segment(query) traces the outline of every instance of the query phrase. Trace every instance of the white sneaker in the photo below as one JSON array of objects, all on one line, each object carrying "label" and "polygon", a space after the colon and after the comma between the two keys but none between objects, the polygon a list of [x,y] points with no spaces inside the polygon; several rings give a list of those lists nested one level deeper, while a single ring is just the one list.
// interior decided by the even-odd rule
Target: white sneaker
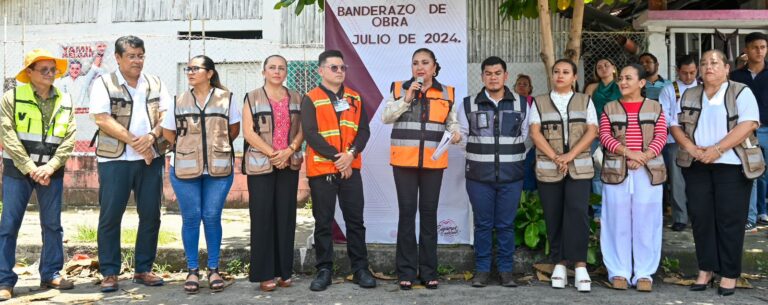
[{"label": "white sneaker", "polygon": [[566,287],[567,281],[567,270],[565,266],[563,265],[557,264],[554,268],[551,278],[551,284],[553,288],[557,288],[561,289]]}]

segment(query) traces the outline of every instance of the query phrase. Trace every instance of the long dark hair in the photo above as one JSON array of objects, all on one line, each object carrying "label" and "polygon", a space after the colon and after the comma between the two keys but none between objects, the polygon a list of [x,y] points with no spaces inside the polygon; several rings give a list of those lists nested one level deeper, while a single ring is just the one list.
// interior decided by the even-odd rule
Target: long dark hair
[{"label": "long dark hair", "polygon": [[198,55],[190,59],[190,61],[196,59],[202,59],[202,65],[206,70],[214,72],[210,80],[210,85],[215,88],[223,90],[229,90],[224,86],[223,86],[220,80],[219,73],[215,68],[215,64],[213,60],[205,55]]}]

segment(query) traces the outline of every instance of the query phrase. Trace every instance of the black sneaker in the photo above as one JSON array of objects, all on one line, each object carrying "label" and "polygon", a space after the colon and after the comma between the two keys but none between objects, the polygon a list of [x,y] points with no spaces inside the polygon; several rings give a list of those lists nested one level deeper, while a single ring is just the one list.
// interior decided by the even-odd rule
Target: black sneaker
[{"label": "black sneaker", "polygon": [[745,226],[745,233],[754,233],[758,231],[758,230],[755,224],[749,223],[748,222]]},{"label": "black sneaker", "polygon": [[486,287],[490,276],[490,272],[476,272],[471,283],[472,287]]},{"label": "black sneaker", "polygon": [[678,232],[683,231],[686,229],[687,225],[684,223],[675,223],[670,226],[670,230]]},{"label": "black sneaker", "polygon": [[369,270],[365,269],[359,269],[353,276],[353,282],[357,284],[363,288],[375,288],[377,284],[375,279]]},{"label": "black sneaker", "polygon": [[310,290],[315,291],[325,291],[330,284],[331,286],[332,272],[330,269],[320,269],[315,279],[311,282],[310,286]]}]

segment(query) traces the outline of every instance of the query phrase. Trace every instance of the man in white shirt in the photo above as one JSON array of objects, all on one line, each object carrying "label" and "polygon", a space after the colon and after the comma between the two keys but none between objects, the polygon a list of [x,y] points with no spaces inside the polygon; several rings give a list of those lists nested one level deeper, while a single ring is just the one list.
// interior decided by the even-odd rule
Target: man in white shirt
[{"label": "man in white shirt", "polygon": [[98,163],[100,212],[98,230],[98,251],[101,273],[104,277],[101,284],[101,292],[118,291],[118,276],[121,270],[121,255],[120,240],[121,222],[131,191],[133,191],[139,218],[139,224],[135,252],[135,269],[133,282],[150,286],[158,286],[164,283],[162,278],[151,273],[156,253],[160,224],[160,208],[164,164],[161,122],[167,106],[173,103],[163,84],[157,77],[142,73],[145,50],[143,40],[134,36],[123,36],[115,42],[115,56],[119,70],[96,79],[90,93],[90,112],[99,128],[97,149]]},{"label": "man in white shirt", "polygon": [[101,66],[106,46],[104,43],[99,43],[97,47],[97,52],[86,74],[82,74],[83,65],[81,61],[77,59],[70,59],[68,73],[64,77],[57,79],[56,86],[64,92],[69,93],[71,96],[75,107],[86,107],[88,104],[88,91],[94,79],[103,73]]},{"label": "man in white shirt", "polygon": [[[668,199],[672,208],[672,213],[673,223],[670,228],[674,231],[683,231],[687,226],[688,221],[687,208],[687,198],[685,192],[685,182],[680,168],[675,161],[679,148],[673,137],[669,134],[667,139],[667,143],[662,152],[667,168],[668,178],[666,183],[666,187],[669,195]],[[678,80],[664,87],[660,93],[659,100],[667,117],[668,128],[672,120],[671,116],[676,116],[674,111],[683,93],[689,88],[700,85],[696,78],[698,70],[697,61],[692,55],[687,55],[677,59],[676,68]]]}]

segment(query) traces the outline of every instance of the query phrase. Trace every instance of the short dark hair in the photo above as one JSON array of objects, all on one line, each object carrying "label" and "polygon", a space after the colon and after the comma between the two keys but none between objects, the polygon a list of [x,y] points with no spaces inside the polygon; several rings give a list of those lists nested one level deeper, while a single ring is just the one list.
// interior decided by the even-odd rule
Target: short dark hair
[{"label": "short dark hair", "polygon": [[635,70],[636,70],[638,77],[639,80],[645,79],[647,77],[647,73],[643,67],[640,64],[634,63],[630,64],[628,64],[628,65],[622,68],[622,70],[627,68],[631,68]]},{"label": "short dark hair", "polygon": [[485,67],[487,66],[491,66],[500,64],[502,67],[504,72],[508,71],[507,70],[507,67],[506,62],[499,57],[495,56],[491,56],[487,58],[481,63],[481,72],[484,71]]},{"label": "short dark hair", "polygon": [[688,65],[693,64],[697,66],[698,68],[698,61],[694,55],[692,54],[687,54],[677,58],[676,63],[676,68],[679,69],[684,65]]},{"label": "short dark hair", "polygon": [[337,57],[342,59],[343,61],[343,54],[338,50],[330,49],[332,50],[327,50],[321,53],[318,58],[318,65],[322,66],[325,63],[328,58]]},{"label": "short dark hair", "polygon": [[746,35],[745,40],[745,45],[749,44],[754,41],[758,40],[762,40],[766,41],[767,44],[768,42],[768,37],[767,35],[760,32],[753,32]]},{"label": "short dark hair", "polygon": [[559,59],[553,64],[552,69],[554,72],[554,66],[555,66],[560,63],[566,63],[570,65],[572,67],[574,75],[576,75],[578,74],[577,67],[576,63],[571,60],[567,58],[563,58]]},{"label": "short dark hair", "polygon": [[76,64],[80,65],[82,68],[82,64],[80,60],[76,59],[70,59],[69,61],[69,65]]},{"label": "short dark hair", "polygon": [[416,54],[421,53],[425,53],[432,59],[435,64],[435,72],[434,77],[438,76],[441,69],[441,68],[440,64],[436,61],[436,57],[433,51],[427,48],[420,48],[413,52],[412,59]]},{"label": "short dark hair", "polygon": [[638,60],[642,58],[647,56],[651,58],[651,60],[652,58],[654,63],[658,63],[658,60],[656,56],[648,52],[644,52],[646,53],[642,53],[638,58]]},{"label": "short dark hair", "polygon": [[136,36],[130,35],[126,35],[128,36],[123,36],[117,39],[115,43],[115,53],[121,56],[126,51],[126,47],[136,48],[140,48],[144,52],[146,52],[144,45],[144,41]]}]

